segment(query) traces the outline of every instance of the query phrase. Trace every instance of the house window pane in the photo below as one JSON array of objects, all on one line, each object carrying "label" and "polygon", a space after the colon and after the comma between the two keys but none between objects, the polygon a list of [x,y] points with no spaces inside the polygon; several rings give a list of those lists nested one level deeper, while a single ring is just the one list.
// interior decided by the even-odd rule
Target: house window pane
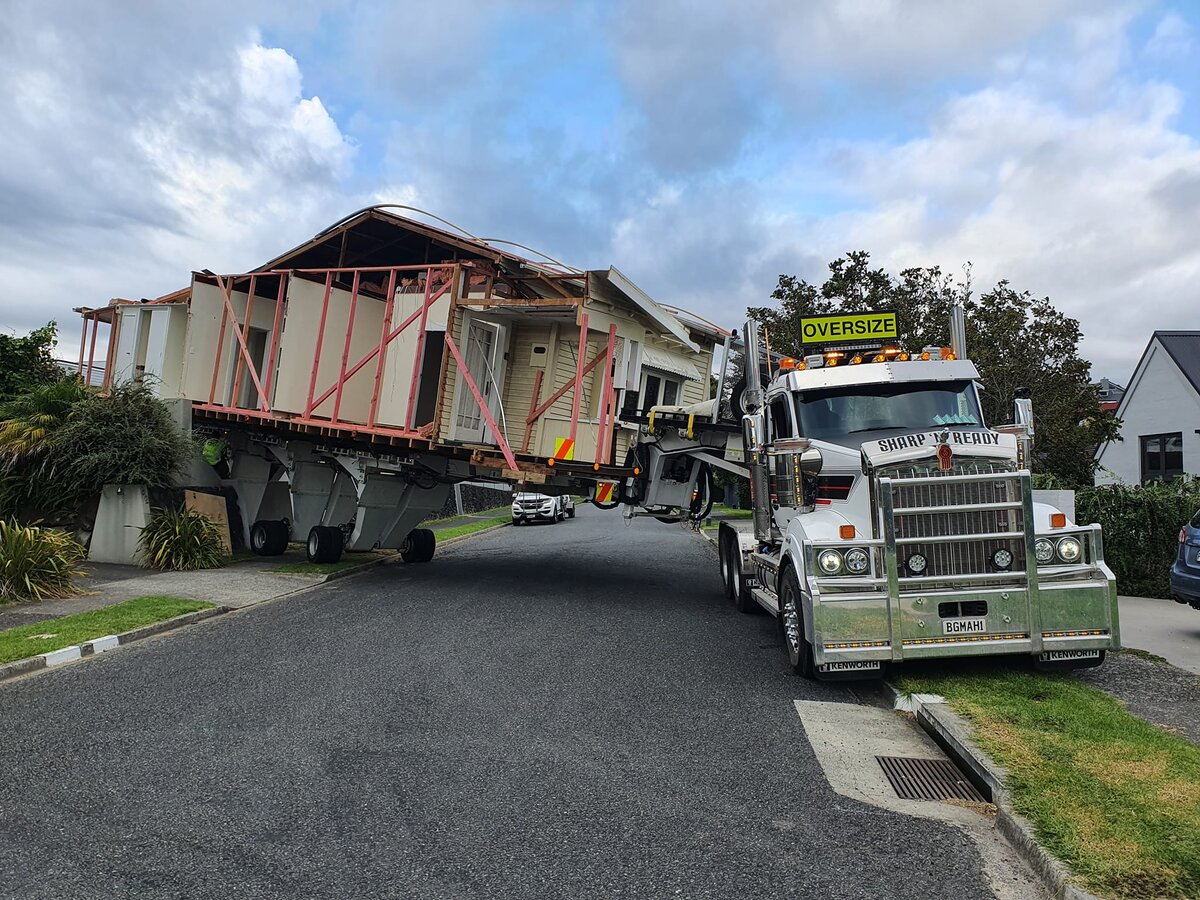
[{"label": "house window pane", "polygon": [[642,393],[643,402],[640,409],[644,412],[658,405],[661,388],[661,382],[659,377],[652,375],[646,375],[645,387]]},{"label": "house window pane", "polygon": [[662,405],[669,406],[677,405],[680,385],[679,383],[671,380],[663,380]]},{"label": "house window pane", "polygon": [[1171,478],[1183,475],[1183,442],[1182,433],[1164,436],[1165,447],[1163,473],[1165,478]]}]

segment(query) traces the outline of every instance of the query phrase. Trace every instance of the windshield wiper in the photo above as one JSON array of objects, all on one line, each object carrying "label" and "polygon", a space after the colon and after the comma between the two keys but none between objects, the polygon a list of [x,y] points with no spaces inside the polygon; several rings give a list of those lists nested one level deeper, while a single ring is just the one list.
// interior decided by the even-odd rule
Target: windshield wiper
[{"label": "windshield wiper", "polygon": [[909,426],[895,425],[897,426],[885,426],[869,427],[852,430],[846,433],[853,434],[873,431],[896,430],[908,430]]}]

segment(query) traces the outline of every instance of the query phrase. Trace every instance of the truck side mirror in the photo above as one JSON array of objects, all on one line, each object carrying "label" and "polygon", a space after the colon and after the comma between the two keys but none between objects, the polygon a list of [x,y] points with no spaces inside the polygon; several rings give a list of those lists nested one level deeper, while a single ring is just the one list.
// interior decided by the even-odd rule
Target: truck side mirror
[{"label": "truck side mirror", "polygon": [[766,427],[765,416],[762,412],[746,413],[742,419],[744,447],[747,453],[756,449],[762,450],[766,443]]}]

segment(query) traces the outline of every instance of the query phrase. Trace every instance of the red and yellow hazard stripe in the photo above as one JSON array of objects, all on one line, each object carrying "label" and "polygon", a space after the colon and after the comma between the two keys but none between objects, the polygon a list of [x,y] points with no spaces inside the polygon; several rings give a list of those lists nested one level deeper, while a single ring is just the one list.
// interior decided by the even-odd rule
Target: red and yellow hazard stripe
[{"label": "red and yellow hazard stripe", "polygon": [[573,460],[575,441],[569,438],[557,438],[555,444],[554,459],[567,461]]},{"label": "red and yellow hazard stripe", "polygon": [[614,492],[615,484],[602,482],[596,485],[595,498],[596,502],[603,503],[607,503],[612,502]]}]

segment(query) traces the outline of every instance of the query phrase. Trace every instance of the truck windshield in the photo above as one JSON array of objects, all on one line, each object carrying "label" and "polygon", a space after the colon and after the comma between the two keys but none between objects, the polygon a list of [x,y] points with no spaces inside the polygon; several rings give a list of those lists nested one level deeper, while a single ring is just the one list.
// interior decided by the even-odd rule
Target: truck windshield
[{"label": "truck windshield", "polygon": [[983,421],[974,387],[970,381],[867,385],[802,393],[795,396],[797,417],[802,437],[839,443],[859,444],[869,432],[927,431],[942,426],[955,426],[961,428],[982,427]]}]

